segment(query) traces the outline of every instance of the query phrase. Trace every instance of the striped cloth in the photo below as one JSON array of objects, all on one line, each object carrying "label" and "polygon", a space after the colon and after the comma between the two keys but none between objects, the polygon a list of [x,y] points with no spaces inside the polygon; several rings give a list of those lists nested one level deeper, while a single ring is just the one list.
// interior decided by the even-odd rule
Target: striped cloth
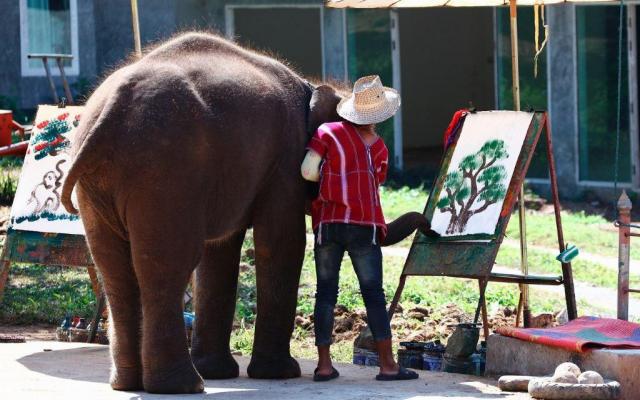
[{"label": "striped cloth", "polygon": [[631,322],[615,319],[584,316],[571,321],[561,326],[543,329],[504,327],[497,328],[496,333],[504,336],[508,336],[527,341],[576,352],[585,352],[592,349],[599,348],[632,349],[640,349],[640,325]]},{"label": "striped cloth", "polygon": [[[381,207],[378,189],[379,185],[385,181],[388,167],[388,149],[380,136],[373,144],[367,145],[350,122],[333,122],[321,125],[312,138],[307,148],[316,152],[323,158],[320,175],[320,186],[319,197],[312,202],[312,221],[314,230],[326,223],[344,223],[374,226],[372,242],[382,241],[386,235],[386,225]],[[322,241],[320,229],[317,241]]]}]

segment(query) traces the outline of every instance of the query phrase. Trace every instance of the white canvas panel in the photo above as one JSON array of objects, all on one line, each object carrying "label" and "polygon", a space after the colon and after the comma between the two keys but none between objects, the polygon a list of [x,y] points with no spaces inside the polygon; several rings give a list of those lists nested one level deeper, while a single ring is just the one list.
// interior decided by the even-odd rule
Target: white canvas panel
[{"label": "white canvas panel", "polygon": [[534,113],[507,111],[488,111],[467,115],[451,159],[443,187],[431,222],[432,228],[443,236],[461,236],[473,234],[494,234],[500,213],[525,137],[533,118]]},{"label": "white canvas panel", "polygon": [[62,108],[55,106],[39,106],[28,149],[26,154],[10,216],[12,229],[51,233],[84,234],[84,229],[79,217],[68,213],[60,201],[63,183],[71,163],[69,152],[76,130],[83,107],[73,106]]}]

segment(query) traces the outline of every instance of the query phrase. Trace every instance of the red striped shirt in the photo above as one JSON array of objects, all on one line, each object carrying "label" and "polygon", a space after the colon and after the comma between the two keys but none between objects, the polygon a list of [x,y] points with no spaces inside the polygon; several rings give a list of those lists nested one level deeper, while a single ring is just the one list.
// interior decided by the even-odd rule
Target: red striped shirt
[{"label": "red striped shirt", "polygon": [[379,185],[385,181],[388,167],[388,150],[381,137],[371,144],[366,144],[353,125],[347,122],[334,122],[321,125],[306,148],[317,152],[323,159],[320,174],[320,186],[319,197],[312,202],[312,222],[314,230],[322,223],[345,223],[374,226],[379,230],[378,238],[381,242],[386,234],[386,225],[382,210],[378,191]]}]

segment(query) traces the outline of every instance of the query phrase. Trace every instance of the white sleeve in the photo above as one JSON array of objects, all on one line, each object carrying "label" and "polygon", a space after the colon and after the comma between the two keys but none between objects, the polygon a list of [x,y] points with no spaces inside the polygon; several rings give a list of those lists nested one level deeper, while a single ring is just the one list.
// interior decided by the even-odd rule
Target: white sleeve
[{"label": "white sleeve", "polygon": [[318,182],[320,178],[320,164],[322,160],[321,156],[314,151],[309,149],[302,163],[301,168],[301,173],[304,179],[310,181],[314,182]]}]

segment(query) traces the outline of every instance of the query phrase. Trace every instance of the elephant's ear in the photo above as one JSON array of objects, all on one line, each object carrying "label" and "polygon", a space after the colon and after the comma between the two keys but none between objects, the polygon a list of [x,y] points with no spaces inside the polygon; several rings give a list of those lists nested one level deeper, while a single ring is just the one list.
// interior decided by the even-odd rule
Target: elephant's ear
[{"label": "elephant's ear", "polygon": [[333,87],[326,85],[320,85],[314,89],[310,100],[309,109],[309,116],[307,130],[310,134],[313,134],[321,124],[341,120],[337,113],[336,109],[337,105],[341,99]]}]

